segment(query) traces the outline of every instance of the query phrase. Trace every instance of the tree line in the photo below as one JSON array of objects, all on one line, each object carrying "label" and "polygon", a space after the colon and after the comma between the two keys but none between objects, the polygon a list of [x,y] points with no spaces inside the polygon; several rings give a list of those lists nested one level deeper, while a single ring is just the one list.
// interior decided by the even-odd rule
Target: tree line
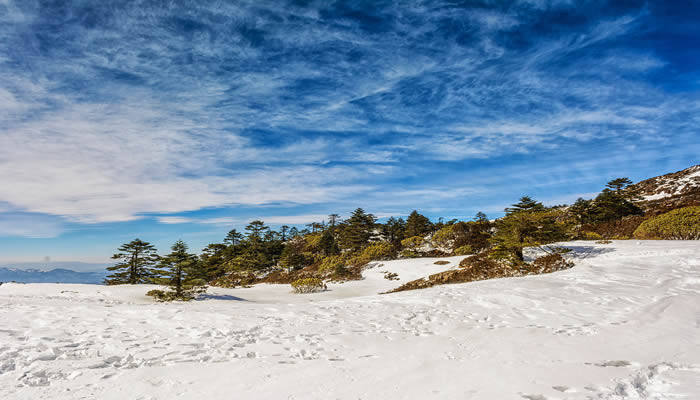
[{"label": "tree line", "polygon": [[327,221],[311,223],[301,229],[284,225],[275,231],[260,220],[251,221],[242,232],[231,229],[220,243],[208,244],[198,255],[190,252],[186,244],[180,240],[173,244],[168,254],[159,255],[153,244],[137,239],[121,246],[112,258],[119,261],[107,269],[113,273],[104,281],[108,285],[154,283],[169,286],[168,291],[156,290],[148,293],[161,300],[191,299],[209,284],[222,284],[228,277],[243,274],[261,275],[277,272],[289,274],[306,269],[325,279],[343,279],[351,274],[350,267],[364,265],[371,261],[407,257],[485,254],[490,258],[514,265],[525,262],[523,251],[526,247],[536,247],[563,240],[586,238],[596,224],[607,223],[644,213],[636,204],[638,197],[629,179],[621,178],[609,182],[604,190],[594,199],[579,199],[572,205],[546,206],[526,195],[505,210],[505,216],[492,221],[481,211],[468,221],[451,220],[434,222],[415,210],[406,219],[392,217],[380,224],[375,216],[361,208],[356,209],[343,221],[337,213],[329,215]]}]

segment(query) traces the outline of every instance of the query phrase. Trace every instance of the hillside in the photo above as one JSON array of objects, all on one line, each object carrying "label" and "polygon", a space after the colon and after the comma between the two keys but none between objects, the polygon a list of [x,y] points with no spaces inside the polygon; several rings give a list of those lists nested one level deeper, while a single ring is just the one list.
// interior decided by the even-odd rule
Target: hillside
[{"label": "hillside", "polygon": [[257,285],[252,288],[214,289],[199,302],[157,304],[144,295],[145,286],[109,286],[52,284],[0,285],[0,347],[0,398],[200,399],[205,398],[274,399],[462,398],[483,399],[639,399],[700,398],[700,335],[697,306],[700,302],[700,241],[616,241],[608,245],[589,242],[565,242],[577,264],[573,269],[546,275],[491,280],[384,295],[375,294],[401,282],[385,280],[383,271],[397,272],[405,281],[447,268],[422,259],[387,262],[366,271],[366,280],[329,285],[328,292],[297,296],[281,285]]},{"label": "hillside", "polygon": [[700,205],[700,165],[696,165],[680,171],[651,178],[641,181],[632,186],[643,198],[643,207],[652,214],[659,214],[680,207]]}]

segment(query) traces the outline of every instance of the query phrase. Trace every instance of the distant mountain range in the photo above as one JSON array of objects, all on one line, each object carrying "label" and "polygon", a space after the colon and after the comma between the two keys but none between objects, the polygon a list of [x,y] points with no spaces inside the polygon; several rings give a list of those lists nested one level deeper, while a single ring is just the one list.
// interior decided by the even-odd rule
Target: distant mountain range
[{"label": "distant mountain range", "polygon": [[5,268],[0,267],[0,282],[42,283],[72,283],[95,284],[102,284],[104,279],[108,273],[107,271],[87,272],[77,272],[72,270],[61,268],[56,268],[48,271],[44,271],[37,269],[27,269]]}]

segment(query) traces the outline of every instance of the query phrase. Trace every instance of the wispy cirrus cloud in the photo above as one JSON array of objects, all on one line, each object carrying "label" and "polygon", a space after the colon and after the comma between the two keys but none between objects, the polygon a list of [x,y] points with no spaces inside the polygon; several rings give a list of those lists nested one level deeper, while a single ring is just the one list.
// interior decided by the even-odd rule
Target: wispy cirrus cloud
[{"label": "wispy cirrus cloud", "polygon": [[[169,214],[158,219],[164,225],[203,220],[175,215],[184,212],[241,205],[363,203],[391,208],[377,193],[401,193],[393,199],[401,207],[416,207],[451,198],[494,195],[504,188],[481,184],[478,191],[432,189],[435,174],[443,183],[485,181],[490,171],[469,172],[474,162],[604,144],[611,158],[624,146],[651,147],[683,140],[697,146],[698,91],[667,88],[663,79],[679,65],[658,48],[638,44],[645,34],[662,34],[654,2],[621,6],[562,1],[527,1],[468,7],[457,6],[452,2],[360,3],[196,2],[165,7],[159,2],[122,3],[64,2],[53,4],[9,0],[0,5],[0,180],[4,185],[0,199],[20,211],[54,215],[79,223],[130,221],[151,214]],[[600,148],[576,152],[579,161],[601,154]]]}]

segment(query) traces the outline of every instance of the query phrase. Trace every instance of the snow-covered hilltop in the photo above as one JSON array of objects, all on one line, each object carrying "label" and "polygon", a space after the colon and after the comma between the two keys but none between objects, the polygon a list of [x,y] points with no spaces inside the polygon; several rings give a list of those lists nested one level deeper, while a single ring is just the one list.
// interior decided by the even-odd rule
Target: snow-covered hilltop
[{"label": "snow-covered hilltop", "polygon": [[680,171],[655,177],[641,181],[632,186],[642,197],[645,202],[645,208],[657,212],[663,212],[679,207],[700,205],[700,165],[696,165]]},{"label": "snow-covered hilltop", "polygon": [[[407,281],[452,267],[434,264],[434,258],[386,262],[365,271],[365,280],[330,285],[327,292],[305,295],[292,295],[286,285],[265,285],[233,289],[212,288],[202,300],[188,303],[155,303],[144,295],[144,286],[108,286],[56,284],[3,284],[0,294],[0,399],[204,399],[414,398],[507,399],[700,399],[700,241],[616,241],[610,244],[577,241],[563,244],[573,250],[576,267],[552,274],[474,282],[385,295],[376,294]],[[398,273],[399,281],[384,279],[386,272]],[[446,259],[455,266],[461,257]]]}]

